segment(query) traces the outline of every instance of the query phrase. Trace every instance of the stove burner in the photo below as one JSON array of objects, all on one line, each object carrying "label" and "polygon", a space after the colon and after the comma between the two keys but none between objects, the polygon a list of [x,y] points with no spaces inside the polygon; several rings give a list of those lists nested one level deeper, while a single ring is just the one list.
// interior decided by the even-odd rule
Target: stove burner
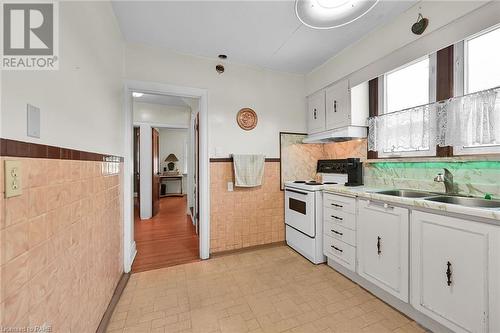
[{"label": "stove burner", "polygon": [[309,181],[304,184],[309,185],[321,185],[323,184],[315,181]]},{"label": "stove burner", "polygon": [[296,183],[301,184],[306,183],[306,181],[298,180],[293,182]]},{"label": "stove burner", "polygon": [[327,185],[339,184],[336,182],[325,182],[322,184]]}]

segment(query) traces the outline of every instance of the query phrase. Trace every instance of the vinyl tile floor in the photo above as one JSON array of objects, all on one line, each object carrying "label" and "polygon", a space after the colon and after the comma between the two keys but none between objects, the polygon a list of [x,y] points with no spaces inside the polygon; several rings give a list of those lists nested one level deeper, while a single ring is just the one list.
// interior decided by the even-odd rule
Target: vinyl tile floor
[{"label": "vinyl tile floor", "polygon": [[111,319],[107,332],[166,332],[237,333],[241,332],[296,333],[333,332],[337,333],[360,332],[372,333],[385,332],[403,333],[408,332],[426,332],[419,325],[326,265],[314,265],[286,246],[279,246],[223,256],[208,260],[132,274]]}]

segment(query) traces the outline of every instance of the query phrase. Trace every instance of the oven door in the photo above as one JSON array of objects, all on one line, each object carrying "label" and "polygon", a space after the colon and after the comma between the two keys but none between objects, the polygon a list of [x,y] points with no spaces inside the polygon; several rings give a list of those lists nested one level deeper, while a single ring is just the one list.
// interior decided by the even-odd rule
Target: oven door
[{"label": "oven door", "polygon": [[315,237],[315,193],[297,189],[289,188],[285,187],[285,224],[311,237]]}]

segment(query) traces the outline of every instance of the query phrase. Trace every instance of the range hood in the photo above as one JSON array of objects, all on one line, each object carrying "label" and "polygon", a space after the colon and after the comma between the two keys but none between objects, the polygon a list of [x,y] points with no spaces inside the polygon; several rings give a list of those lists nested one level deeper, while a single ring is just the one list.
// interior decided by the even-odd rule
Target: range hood
[{"label": "range hood", "polygon": [[318,133],[308,135],[304,140],[303,138],[303,143],[322,143],[337,142],[341,142],[359,139],[366,138],[367,136],[367,127],[361,126],[347,126]]}]

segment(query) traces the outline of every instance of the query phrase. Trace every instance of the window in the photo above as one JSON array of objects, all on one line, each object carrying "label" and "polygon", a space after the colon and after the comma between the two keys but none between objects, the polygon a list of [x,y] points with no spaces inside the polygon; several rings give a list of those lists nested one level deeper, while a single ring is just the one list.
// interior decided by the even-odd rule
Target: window
[{"label": "window", "polygon": [[500,86],[500,27],[497,26],[496,28],[472,37],[466,40],[464,45],[465,61],[465,93],[471,93]]},{"label": "window", "polygon": [[425,105],[435,101],[435,54],[417,60],[383,75],[379,80],[383,80],[379,94],[380,103],[379,108],[384,113],[377,122],[378,133],[378,140],[381,144],[378,151],[380,157],[431,156],[435,155],[436,150],[435,139],[431,132],[435,127],[430,125],[435,119],[435,115],[430,108],[426,107],[411,109],[416,107]]},{"label": "window", "polygon": [[[500,27],[498,25],[455,44],[455,95],[470,94],[500,86],[500,59],[497,54],[500,54]],[[464,146],[454,146],[454,155],[462,155],[500,153],[500,144],[498,138],[491,143],[485,144],[472,144]],[[491,115],[488,126],[496,131],[500,123],[500,96],[497,96],[491,111]],[[466,135],[477,135],[478,128],[467,129]]]},{"label": "window", "polygon": [[397,111],[421,105],[427,104],[431,102],[430,93],[430,57],[425,58],[385,74],[385,98],[384,109],[385,113]]}]

